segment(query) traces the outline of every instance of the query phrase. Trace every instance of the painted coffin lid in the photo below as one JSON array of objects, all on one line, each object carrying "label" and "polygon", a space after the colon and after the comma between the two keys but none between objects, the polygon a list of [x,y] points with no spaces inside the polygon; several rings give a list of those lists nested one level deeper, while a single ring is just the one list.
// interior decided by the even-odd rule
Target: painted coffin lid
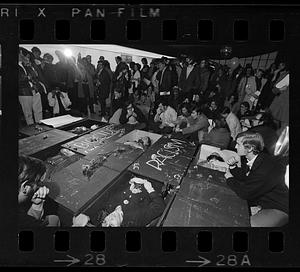
[{"label": "painted coffin lid", "polygon": [[106,156],[107,157],[103,164],[105,166],[116,171],[121,172],[123,171],[131,165],[144,151],[140,149],[137,149],[128,145],[125,145],[121,143],[115,142],[111,142],[96,149],[87,155],[84,159],[89,161],[94,160],[102,156]]},{"label": "painted coffin lid", "polygon": [[193,158],[194,152],[195,154],[196,147],[188,142],[181,139],[167,137],[165,136],[161,138],[140,157],[133,164],[129,169],[135,173],[148,177],[161,182],[167,182],[175,185],[179,184],[185,172]]},{"label": "painted coffin lid", "polygon": [[111,125],[100,128],[94,131],[89,134],[84,135],[78,138],[63,145],[63,147],[67,148],[73,151],[77,152],[81,154],[86,155],[93,151],[99,147],[104,145],[111,141],[113,141],[117,139],[122,136],[117,137],[117,135],[123,134],[121,129],[115,129],[115,127]]},{"label": "painted coffin lid", "polygon": [[82,165],[86,165],[87,161],[82,159],[72,164],[66,168],[62,169],[58,172],[54,173],[52,177],[51,182],[45,182],[45,184],[50,190],[49,196],[61,205],[72,211],[74,214],[78,214],[80,212],[100,194],[104,188],[112,182],[120,173],[106,167],[102,166],[95,170],[93,174],[89,179],[83,175],[82,170]]}]

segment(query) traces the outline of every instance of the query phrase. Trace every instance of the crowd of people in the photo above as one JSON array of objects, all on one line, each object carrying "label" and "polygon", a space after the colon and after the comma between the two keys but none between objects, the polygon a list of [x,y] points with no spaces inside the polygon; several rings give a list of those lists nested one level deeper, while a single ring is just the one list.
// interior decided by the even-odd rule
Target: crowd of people
[{"label": "crowd of people", "polygon": [[[33,124],[44,118],[62,115],[68,112],[73,115],[86,116],[91,113],[98,114],[110,123],[131,125],[135,128],[162,134],[177,134],[197,144],[207,144],[226,149],[236,150],[242,136],[245,131],[263,136],[253,144],[250,140],[251,153],[255,149],[249,160],[255,159],[260,151],[273,155],[276,141],[281,132],[289,123],[289,71],[287,63],[283,60],[275,62],[266,70],[258,69],[254,70],[249,63],[244,68],[236,61],[229,61],[228,65],[222,65],[207,59],[196,59],[192,56],[184,56],[172,59],[164,57],[152,60],[149,64],[146,58],[141,59],[142,64],[133,62],[125,63],[120,56],[116,57],[116,70],[112,71],[109,63],[104,56],[100,56],[96,68],[92,63],[90,54],[84,57],[80,54],[76,57],[67,57],[59,50],[54,51],[60,61],[54,64],[52,56],[47,52],[41,58],[41,50],[34,46],[31,51],[21,48],[19,54],[19,99],[25,121],[27,125]],[[237,186],[232,174],[226,173],[227,177],[232,188],[244,197],[241,187]],[[95,113],[95,105],[100,106],[100,113]],[[270,184],[268,189],[273,190],[274,184]],[[273,169],[268,163],[268,170]],[[236,173],[237,179],[241,177]],[[255,145],[259,146],[257,151]]]},{"label": "crowd of people", "polygon": [[[207,59],[197,60],[190,56],[171,59],[164,57],[160,59],[153,59],[149,65],[147,58],[142,58],[141,64],[133,62],[125,63],[120,56],[116,56],[116,70],[112,71],[109,63],[104,56],[100,56],[96,68],[92,63],[91,55],[82,57],[80,53],[75,57],[67,57],[59,50],[54,51],[59,61],[53,64],[54,57],[48,53],[41,55],[41,51],[38,47],[34,47],[29,51],[20,47],[19,58],[19,100],[21,109],[20,122],[25,121],[27,125],[37,123],[42,119],[67,114],[86,116],[90,113],[98,114],[113,123],[143,124],[141,128],[163,133],[182,129],[183,134],[190,134],[200,129],[207,133],[207,122],[202,122],[202,126],[191,114],[194,109],[201,116],[221,124],[220,119],[225,118],[233,140],[239,131],[237,120],[241,121],[246,116],[252,116],[260,112],[268,112],[272,117],[277,129],[284,128],[288,123],[288,86],[276,88],[276,84],[289,73],[287,64],[283,61],[273,64],[266,70],[259,69],[255,70],[248,63],[244,68],[235,61],[223,66]],[[95,108],[100,108],[100,112],[95,113]]]}]

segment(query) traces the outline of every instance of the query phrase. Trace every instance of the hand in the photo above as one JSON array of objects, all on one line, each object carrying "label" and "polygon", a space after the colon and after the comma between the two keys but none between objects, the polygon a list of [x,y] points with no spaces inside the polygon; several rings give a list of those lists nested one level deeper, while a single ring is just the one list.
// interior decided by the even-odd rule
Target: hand
[{"label": "hand", "polygon": [[87,225],[87,224],[90,220],[89,216],[88,216],[84,214],[79,214],[78,216],[74,217],[73,218],[73,225],[71,226],[76,227],[83,227]]},{"label": "hand", "polygon": [[226,179],[233,177],[233,176],[230,172],[228,168],[227,171],[226,171],[224,176],[225,176]]},{"label": "hand", "polygon": [[40,187],[34,194],[31,200],[32,202],[33,203],[37,205],[41,204],[41,203],[46,200],[45,199],[46,195],[49,193],[49,189],[47,187],[43,186],[44,187]]},{"label": "hand", "polygon": [[179,132],[183,130],[178,127],[176,127],[175,130],[175,132]]},{"label": "hand", "polygon": [[161,129],[162,129],[166,126],[163,124],[162,124],[158,127]]},{"label": "hand", "polygon": [[154,192],[154,188],[153,188],[151,183],[149,181],[145,181],[143,185],[144,185],[145,190],[149,193]]},{"label": "hand", "polygon": [[233,166],[237,164],[238,164],[239,161],[238,161],[236,157],[230,157],[226,162],[229,166]]}]

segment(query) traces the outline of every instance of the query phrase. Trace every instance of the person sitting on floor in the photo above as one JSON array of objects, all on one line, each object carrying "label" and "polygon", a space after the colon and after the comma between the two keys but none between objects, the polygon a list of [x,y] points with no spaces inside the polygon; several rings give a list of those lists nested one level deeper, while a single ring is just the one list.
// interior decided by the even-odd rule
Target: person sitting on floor
[{"label": "person sitting on floor", "polygon": [[158,106],[154,120],[153,128],[154,132],[158,133],[167,134],[172,133],[174,126],[175,128],[175,123],[177,119],[177,113],[169,104],[167,100],[168,99],[161,99],[161,101]]},{"label": "person sitting on floor", "polygon": [[202,142],[204,138],[204,135],[208,133],[209,122],[206,116],[204,115],[199,107],[194,106],[191,110],[191,115],[187,120],[187,127],[182,129],[178,128],[175,129],[175,132],[180,132],[188,139],[192,141],[198,142]]},{"label": "person sitting on floor", "polygon": [[243,101],[245,102],[242,102],[240,106],[240,110],[238,111],[236,116],[237,116],[240,121],[242,117],[251,116],[252,114],[252,112],[250,110],[250,105],[247,101]]},{"label": "person sitting on floor", "polygon": [[144,150],[150,146],[151,146],[151,141],[150,137],[146,136],[142,137],[139,140],[135,141],[128,141],[124,142],[125,145],[129,145],[135,148]]},{"label": "person sitting on floor", "polygon": [[227,162],[229,168],[225,175],[227,185],[241,198],[247,200],[251,210],[250,222],[252,227],[281,227],[288,223],[289,195],[288,188],[285,183],[285,168],[278,163],[275,158],[263,152],[264,144],[262,136],[258,133],[245,131],[237,135],[236,145],[237,153],[239,156],[239,160],[236,158],[230,158]]},{"label": "person sitting on floor", "polygon": [[126,124],[130,125],[135,126],[136,129],[142,129],[146,127],[146,119],[145,117],[139,108],[138,108],[130,101],[126,101],[122,110],[120,118],[120,124]]},{"label": "person sitting on floor", "polygon": [[227,149],[229,145],[231,139],[230,138],[230,132],[226,122],[223,118],[219,118],[214,120],[215,125],[212,129],[208,134],[205,134],[204,139],[202,143],[218,147],[222,149]]},{"label": "person sitting on floor", "polygon": [[175,129],[178,128],[185,128],[187,125],[187,119],[190,115],[190,107],[188,103],[183,103],[180,108],[179,112],[179,116],[178,116],[176,121],[176,125]]}]

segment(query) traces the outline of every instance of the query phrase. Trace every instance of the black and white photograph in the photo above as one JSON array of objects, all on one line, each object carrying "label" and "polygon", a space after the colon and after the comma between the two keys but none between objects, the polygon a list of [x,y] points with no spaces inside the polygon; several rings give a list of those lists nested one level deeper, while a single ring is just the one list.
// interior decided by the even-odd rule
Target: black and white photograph
[{"label": "black and white photograph", "polygon": [[19,44],[18,67],[19,74],[18,83],[18,142],[19,146],[18,173],[18,194],[19,224],[20,228],[75,227],[106,228],[113,227],[283,227],[289,224],[289,172],[288,168],[289,142],[289,64],[284,50],[264,47],[238,46],[225,43],[220,46],[203,47],[178,45],[149,46],[138,45],[126,46],[119,44],[40,44]]}]

